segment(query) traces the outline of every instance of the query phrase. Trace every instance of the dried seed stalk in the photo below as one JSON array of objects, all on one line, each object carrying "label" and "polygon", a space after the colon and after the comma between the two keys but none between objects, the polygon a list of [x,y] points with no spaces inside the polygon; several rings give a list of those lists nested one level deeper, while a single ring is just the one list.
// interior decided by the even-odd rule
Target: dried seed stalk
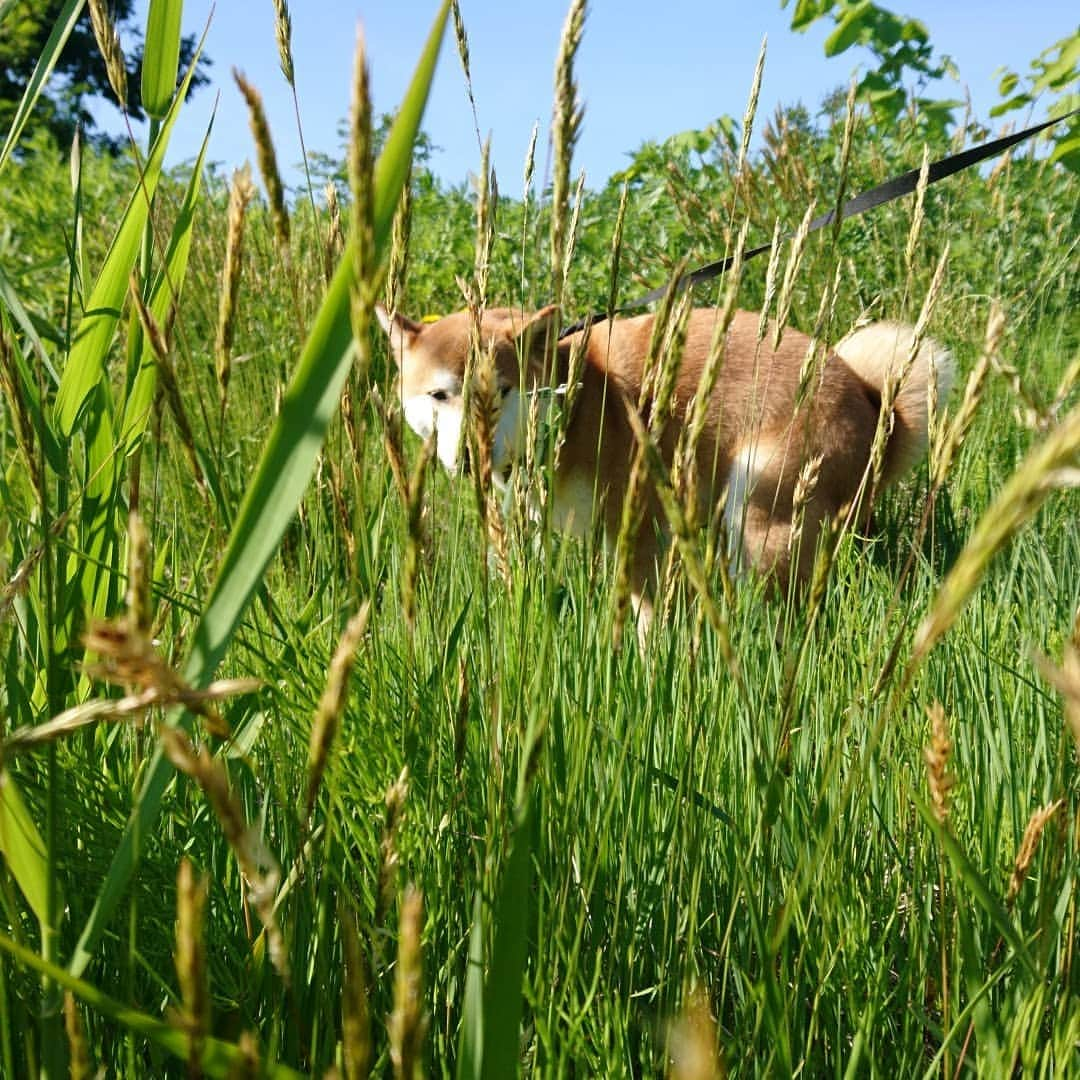
[{"label": "dried seed stalk", "polygon": [[421,1049],[427,1026],[423,1003],[421,935],[423,926],[423,905],[421,892],[409,885],[402,899],[399,926],[398,952],[394,988],[394,1009],[389,1021],[390,1054],[395,1080],[413,1080],[419,1074],[421,1065]]},{"label": "dried seed stalk", "polygon": [[309,737],[307,794],[306,799],[306,818],[310,818],[347,700],[349,680],[355,660],[355,654],[366,632],[371,605],[366,600],[346,625],[330,663],[326,684],[316,712]]},{"label": "dried seed stalk", "polygon": [[820,473],[823,456],[819,454],[809,458],[804,462],[796,482],[793,498],[792,513],[792,524],[789,536],[788,547],[790,553],[799,552],[805,520],[806,508],[815,493]]},{"label": "dried seed stalk", "polygon": [[567,234],[571,163],[584,112],[578,100],[578,90],[574,77],[574,62],[582,37],[586,12],[586,0],[572,0],[562,32],[556,66],[552,132],[553,172],[550,235],[551,267],[553,278],[553,301],[557,307],[562,307],[564,283],[567,275]]},{"label": "dried seed stalk", "polygon": [[393,222],[386,283],[386,307],[391,317],[399,308],[404,291],[408,267],[408,253],[412,216],[412,183],[410,174],[403,186]]},{"label": "dried seed stalk", "polygon": [[947,771],[953,747],[943,706],[936,701],[927,711],[931,724],[931,739],[924,751],[932,808],[936,819],[943,827],[948,825],[950,792],[955,783],[955,778]]},{"label": "dried seed stalk", "polygon": [[1080,408],[1079,404],[1067,414],[1056,428],[1030,451],[978,522],[968,542],[939,589],[933,605],[916,632],[905,679],[905,687],[926,655],[948,630],[980,582],[992,558],[1035,513],[1052,491],[1070,482],[1080,460]]},{"label": "dried seed stalk", "polygon": [[344,911],[339,916],[344,957],[344,975],[342,993],[342,1039],[345,1074],[346,1080],[365,1080],[370,1075],[372,1056],[372,1045],[368,966],[364,956],[352,914]]},{"label": "dried seed stalk", "polygon": [[961,403],[951,424],[947,426],[939,425],[938,438],[932,442],[930,456],[932,482],[938,486],[943,484],[953,463],[969,432],[974,420],[994,357],[997,353],[1005,328],[1005,315],[996,299],[991,305],[985,334],[983,350],[969,377]]},{"label": "dried seed stalk", "polygon": [[190,1076],[201,1075],[202,1042],[210,1031],[210,1001],[204,932],[205,911],[207,892],[205,879],[197,877],[189,859],[185,856],[180,863],[177,878],[177,914],[175,962],[183,1007],[180,1022],[188,1037],[188,1068]]},{"label": "dried seed stalk", "polygon": [[69,990],[64,996],[64,1018],[69,1050],[69,1075],[72,1080],[90,1080],[95,1075],[85,1028],[75,997]]},{"label": "dried seed stalk", "polygon": [[1057,668],[1046,658],[1036,657],[1037,666],[1042,677],[1062,695],[1065,719],[1075,739],[1078,752],[1080,752],[1080,610],[1078,610],[1072,642],[1065,646],[1061,667]]},{"label": "dried seed stalk", "polygon": [[208,495],[205,479],[199,459],[191,423],[180,391],[175,369],[172,363],[169,346],[159,325],[144,301],[134,272],[129,281],[129,292],[135,305],[138,317],[156,360],[158,375],[166,402],[172,415],[194,478],[204,498]]},{"label": "dried seed stalk", "polygon": [[871,498],[879,490],[884,470],[887,445],[895,426],[895,407],[897,398],[904,385],[921,350],[929,324],[942,290],[949,256],[949,247],[947,243],[939,260],[930,286],[913,330],[911,342],[906,356],[901,364],[894,364],[886,376],[881,396],[881,403],[875,437],[871,447]]},{"label": "dried seed stalk", "polygon": [[671,1028],[669,1036],[668,1053],[670,1065],[668,1073],[669,1080],[719,1080],[726,1074],[719,1052],[717,1027],[706,995],[699,986],[688,993],[682,1012]]},{"label": "dried seed stalk", "polygon": [[111,87],[122,109],[126,111],[128,102],[127,95],[127,68],[112,7],[103,0],[89,0],[89,5],[92,29],[100,52],[105,62],[107,75]]},{"label": "dried seed stalk", "polygon": [[35,426],[22,387],[22,381],[15,359],[14,349],[5,332],[5,322],[0,318],[0,388],[8,402],[9,412],[12,417],[16,443],[23,457],[31,484],[39,501],[43,498],[44,492],[38,455],[35,450]]},{"label": "dried seed stalk", "polygon": [[397,834],[403,817],[409,784],[408,768],[404,766],[397,779],[387,790],[385,797],[385,815],[382,835],[379,848],[378,883],[374,916],[374,926],[382,924],[396,891],[399,857],[397,849]]},{"label": "dried seed stalk", "polygon": [[[816,205],[811,201],[792,240],[779,296],[777,315],[774,331],[773,346],[774,350],[779,348],[792,305],[794,287],[805,251],[805,247],[814,210]],[[764,307],[762,315],[764,320],[768,308]]]},{"label": "dried seed stalk", "polygon": [[402,579],[402,603],[405,620],[411,634],[415,628],[416,606],[416,588],[420,572],[422,550],[424,545],[423,516],[423,496],[428,467],[435,452],[435,437],[434,432],[424,444],[408,481],[406,498],[407,536]]},{"label": "dried seed stalk", "polygon": [[224,407],[231,375],[231,356],[234,337],[239,288],[243,264],[244,229],[247,209],[255,193],[249,164],[245,163],[241,168],[234,171],[231,183],[227,215],[226,251],[222,274],[216,341],[217,372],[221,402]]},{"label": "dried seed stalk", "polygon": [[164,753],[176,768],[193,779],[203,791],[237,860],[248,888],[248,897],[263,924],[271,963],[285,981],[289,980],[288,963],[284,940],[276,919],[274,902],[281,876],[277,861],[265,846],[260,835],[247,822],[240,802],[231,789],[227,771],[222,761],[211,754],[205,745],[196,749],[182,728],[163,725],[158,731]]},{"label": "dried seed stalk", "polygon": [[915,201],[905,251],[906,279],[904,297],[911,297],[914,279],[914,262],[920,236],[925,217],[925,197],[929,179],[929,148],[924,144],[922,161],[915,194]]},{"label": "dried seed stalk", "polygon": [[1034,811],[1028,821],[1015,859],[1006,894],[1006,904],[1011,907],[1014,903],[1026,878],[1046,825],[1064,805],[1064,800],[1058,800]]},{"label": "dried seed stalk", "polygon": [[324,194],[329,222],[326,245],[325,258],[325,275],[328,282],[331,280],[344,246],[344,239],[340,206],[336,185],[332,181],[328,181],[324,188]]},{"label": "dried seed stalk", "polygon": [[295,88],[295,75],[291,41],[292,37],[292,23],[287,0],[274,0],[275,14],[275,36],[279,54],[279,60],[282,73],[290,87]]},{"label": "dried seed stalk", "polygon": [[248,108],[250,125],[255,144],[258,165],[268,197],[271,218],[278,247],[284,253],[288,253],[290,241],[290,221],[282,182],[276,159],[276,155],[261,95],[237,68],[233,68],[233,77],[245,100]]},{"label": "dried seed stalk", "polygon": [[352,214],[352,243],[355,273],[351,299],[352,330],[357,352],[357,367],[361,380],[366,374],[369,362],[369,330],[376,300],[375,285],[377,277],[374,234],[374,147],[369,73],[366,58],[366,46],[362,28],[358,27],[350,115],[351,137],[348,158],[348,170],[353,201]]}]

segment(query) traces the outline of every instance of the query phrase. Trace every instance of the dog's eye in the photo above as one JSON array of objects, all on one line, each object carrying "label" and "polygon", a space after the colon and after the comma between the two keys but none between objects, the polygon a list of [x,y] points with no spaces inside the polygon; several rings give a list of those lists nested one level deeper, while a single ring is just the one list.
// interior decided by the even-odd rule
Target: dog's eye
[{"label": "dog's eye", "polygon": [[449,395],[447,391],[443,389],[440,389],[429,392],[429,396],[437,402],[444,402],[448,399]]},{"label": "dog's eye", "polygon": [[499,389],[499,393],[501,398],[505,399],[510,392],[512,388],[510,385],[502,385]]}]

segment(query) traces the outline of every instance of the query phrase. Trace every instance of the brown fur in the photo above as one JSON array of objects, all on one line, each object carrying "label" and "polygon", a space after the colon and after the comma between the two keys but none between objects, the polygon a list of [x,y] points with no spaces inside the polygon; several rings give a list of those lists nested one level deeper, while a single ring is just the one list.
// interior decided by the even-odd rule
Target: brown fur
[{"label": "brown fur", "polygon": [[[697,453],[698,521],[708,521],[718,499],[729,493],[729,528],[741,533],[741,555],[760,571],[774,575],[782,587],[793,573],[802,580],[809,574],[821,522],[856,499],[868,468],[886,373],[894,363],[904,366],[911,344],[911,328],[880,322],[849,335],[826,360],[817,390],[796,410],[796,393],[810,338],[789,328],[777,349],[771,348],[772,326],[759,344],[757,314],[736,312],[729,331],[723,363]],[[601,519],[605,536],[613,543],[618,531],[636,442],[625,409],[636,406],[654,319],[652,315],[599,323],[589,332],[576,405],[568,424],[554,495],[556,515],[582,531],[582,492],[591,493],[584,511]],[[557,378],[565,378],[572,338],[549,348],[558,324],[553,308],[526,317],[508,308],[485,312],[480,338],[494,348],[498,378],[503,387],[532,389],[548,380],[546,357],[556,356]],[[403,400],[424,396],[433,379],[463,378],[469,345],[469,314],[460,311],[425,327],[399,318],[393,326],[384,318],[400,367]],[[884,481],[893,481],[926,447],[927,386],[936,370],[943,401],[951,374],[949,355],[927,341],[917,355],[896,402],[894,427],[886,447]],[[710,308],[692,311],[677,380],[672,418],[660,443],[669,466],[707,357],[718,313]],[[635,556],[633,589],[644,600],[653,585],[666,525],[657,497],[650,491]],[[815,454],[822,457],[818,483],[807,507],[798,563],[792,568],[789,546],[795,484],[804,461]]]}]

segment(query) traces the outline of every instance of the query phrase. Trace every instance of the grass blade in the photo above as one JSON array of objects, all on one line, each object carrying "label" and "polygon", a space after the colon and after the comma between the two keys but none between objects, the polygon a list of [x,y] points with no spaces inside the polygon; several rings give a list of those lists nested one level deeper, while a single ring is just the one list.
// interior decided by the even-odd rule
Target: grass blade
[{"label": "grass blade", "polygon": [[202,47],[201,42],[180,90],[158,135],[93,288],[62,375],[56,403],[56,419],[61,434],[69,437],[90,394],[103,378],[105,358],[111,344],[128,289],[129,278],[139,256],[151,201],[161,173],[164,157],[174,123],[195,70]]},{"label": "grass blade", "polygon": [[49,871],[44,842],[26,806],[16,782],[7,769],[0,771],[0,850],[18,885],[38,920],[45,923],[48,910],[47,897],[47,882]]},{"label": "grass blade", "polygon": [[179,62],[181,38],[182,0],[150,0],[147,22],[141,81],[141,95],[143,107],[152,118],[161,119],[167,113],[175,91]]},{"label": "grass blade", "polygon": [[1002,901],[994,894],[978,869],[971,861],[949,829],[942,827],[927,804],[916,792],[911,792],[916,809],[925,821],[936,833],[959,879],[978,903],[990,917],[998,931],[1010,946],[1030,974],[1035,975],[1037,970],[1027,946],[1017,931]]},{"label": "grass blade", "polygon": [[[44,975],[66,990],[70,991],[87,1005],[130,1031],[147,1038],[171,1054],[183,1060],[188,1061],[188,1036],[183,1031],[147,1014],[122,1003],[56,965],[50,963],[6,936],[0,933],[0,948],[26,966]],[[214,1038],[203,1038],[199,1063],[206,1074],[213,1077],[227,1077],[236,1075],[235,1070],[246,1062],[239,1048],[230,1043]],[[284,1080],[293,1080],[304,1075],[282,1065],[275,1065],[267,1068],[266,1075]]]},{"label": "grass blade", "polygon": [[[85,0],[68,0],[56,21],[17,109],[12,125],[0,153],[0,172],[2,172],[41,93],[50,76],[69,37],[82,11]],[[7,14],[6,6],[2,13]]]},{"label": "grass blade", "polygon": [[[195,687],[206,687],[305,491],[328,426],[338,403],[351,361],[350,293],[354,274],[353,260],[349,253],[341,261],[312,328],[249,490],[238,513],[212,594],[195,633],[192,652],[185,669],[185,678]],[[408,175],[412,150],[431,84],[449,9],[449,0],[443,2],[376,170],[374,216],[376,252],[385,256],[400,189]],[[142,840],[153,831],[166,785],[174,773],[159,747],[147,767],[147,776],[109,870],[68,967],[74,975],[81,974],[123,894],[138,861]]]},{"label": "grass blade", "polygon": [[[203,166],[214,121],[212,116],[190,179],[166,252],[163,270],[151,292],[149,310],[159,324],[164,324],[171,305],[178,302],[185,277],[192,237],[195,211],[200,197]],[[120,437],[126,453],[130,453],[146,429],[157,385],[157,369],[152,348],[143,334],[140,356],[124,406]]]},{"label": "grass blade", "polygon": [[522,979],[527,958],[529,901],[532,875],[533,799],[530,795],[515,829],[510,854],[503,874],[496,913],[496,933],[490,971],[484,997],[484,1046],[480,1076],[493,1078],[515,1076],[520,1073],[520,1030],[523,1007]]}]

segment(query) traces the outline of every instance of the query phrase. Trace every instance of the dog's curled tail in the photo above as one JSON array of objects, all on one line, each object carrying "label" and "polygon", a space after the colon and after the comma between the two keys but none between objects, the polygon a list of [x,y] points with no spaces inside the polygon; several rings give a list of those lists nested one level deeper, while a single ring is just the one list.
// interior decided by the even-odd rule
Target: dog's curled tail
[{"label": "dog's curled tail", "polygon": [[952,356],[946,349],[930,338],[923,339],[912,361],[911,354],[915,339],[913,326],[883,320],[855,330],[835,346],[835,352],[867,387],[872,397],[880,404],[887,378],[900,376],[909,365],[895,398],[893,429],[886,447],[883,477],[885,484],[893,481],[911,467],[926,450],[928,441],[929,388],[932,380],[936,380],[939,408],[943,408],[953,381],[954,367]]}]

